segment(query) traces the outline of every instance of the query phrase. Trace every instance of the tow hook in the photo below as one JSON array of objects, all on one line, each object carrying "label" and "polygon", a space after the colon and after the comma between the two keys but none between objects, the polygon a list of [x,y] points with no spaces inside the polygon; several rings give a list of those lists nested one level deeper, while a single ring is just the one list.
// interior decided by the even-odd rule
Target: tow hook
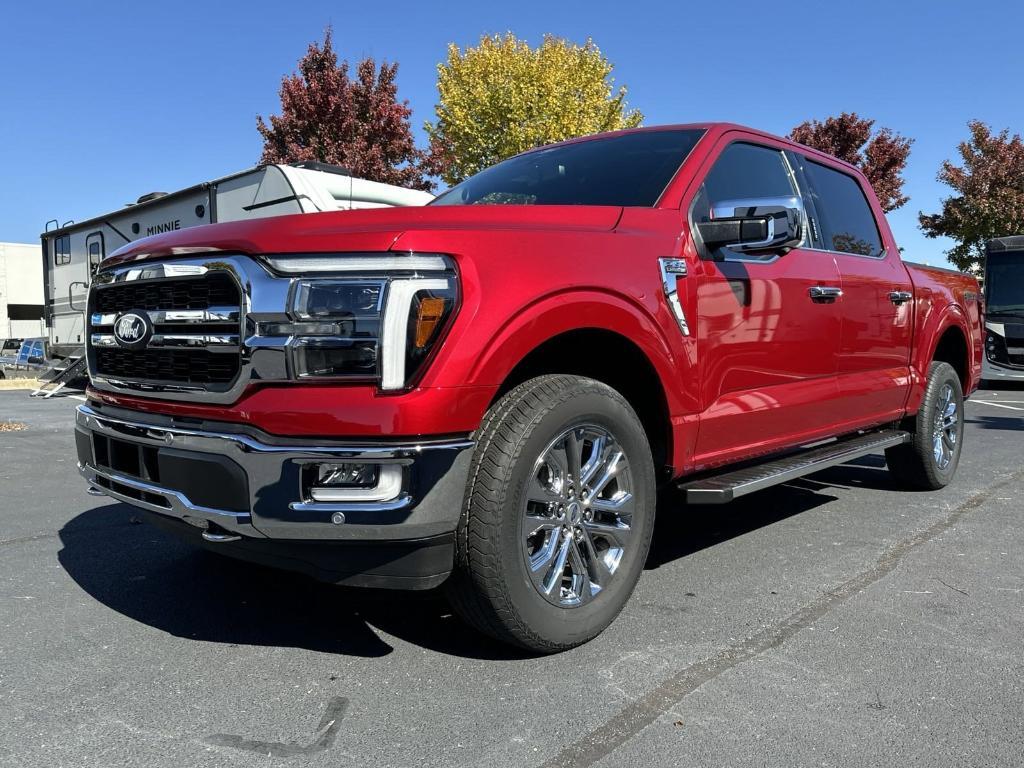
[{"label": "tow hook", "polygon": [[218,543],[231,542],[240,540],[242,536],[231,533],[203,518],[185,517],[184,521],[203,530],[201,536],[206,542]]}]

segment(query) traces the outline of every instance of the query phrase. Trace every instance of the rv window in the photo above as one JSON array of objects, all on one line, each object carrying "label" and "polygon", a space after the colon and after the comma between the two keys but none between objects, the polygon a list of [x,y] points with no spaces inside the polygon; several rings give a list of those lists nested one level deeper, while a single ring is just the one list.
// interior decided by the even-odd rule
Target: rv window
[{"label": "rv window", "polygon": [[54,265],[61,265],[71,263],[71,239],[69,235],[65,235],[54,240]]}]

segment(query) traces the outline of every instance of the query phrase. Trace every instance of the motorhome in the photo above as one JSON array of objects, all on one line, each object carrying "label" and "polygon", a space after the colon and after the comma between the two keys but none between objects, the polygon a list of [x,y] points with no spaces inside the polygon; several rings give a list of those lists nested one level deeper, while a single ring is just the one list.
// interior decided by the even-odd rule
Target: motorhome
[{"label": "motorhome", "polygon": [[1024,234],[994,239],[987,243],[984,280],[986,335],[986,354],[984,360],[983,376],[989,383],[1004,380],[1024,381]]},{"label": "motorhome", "polygon": [[210,223],[233,221],[289,214],[383,207],[424,205],[433,198],[432,194],[353,177],[347,169],[321,163],[311,162],[286,165],[281,164],[260,166],[170,193],[150,193],[121,209],[80,222],[50,222],[41,236],[46,320],[50,354],[55,357],[73,357],[84,342],[86,291],[98,266],[105,256],[127,243],[148,236]]}]

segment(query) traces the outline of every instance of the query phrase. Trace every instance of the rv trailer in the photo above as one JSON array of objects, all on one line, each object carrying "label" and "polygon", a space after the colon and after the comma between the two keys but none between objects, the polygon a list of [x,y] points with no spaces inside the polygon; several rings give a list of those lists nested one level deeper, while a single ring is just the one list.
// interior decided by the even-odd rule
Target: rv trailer
[{"label": "rv trailer", "polygon": [[320,163],[310,162],[287,165],[264,165],[170,193],[152,193],[139,198],[137,203],[81,222],[49,223],[42,235],[45,314],[50,356],[71,357],[84,343],[86,291],[99,262],[122,245],[147,236],[204,224],[291,214],[382,207],[424,205],[434,198],[429,193],[352,177],[347,169]]}]

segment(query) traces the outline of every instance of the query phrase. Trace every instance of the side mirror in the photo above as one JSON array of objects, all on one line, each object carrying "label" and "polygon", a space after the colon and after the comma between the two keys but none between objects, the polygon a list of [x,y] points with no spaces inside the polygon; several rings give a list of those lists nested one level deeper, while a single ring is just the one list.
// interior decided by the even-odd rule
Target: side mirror
[{"label": "side mirror", "polygon": [[713,204],[711,221],[700,222],[696,225],[705,246],[712,251],[722,247],[741,252],[764,251],[783,251],[798,246],[803,239],[805,217],[801,199],[797,197],[776,197],[727,200]]}]

